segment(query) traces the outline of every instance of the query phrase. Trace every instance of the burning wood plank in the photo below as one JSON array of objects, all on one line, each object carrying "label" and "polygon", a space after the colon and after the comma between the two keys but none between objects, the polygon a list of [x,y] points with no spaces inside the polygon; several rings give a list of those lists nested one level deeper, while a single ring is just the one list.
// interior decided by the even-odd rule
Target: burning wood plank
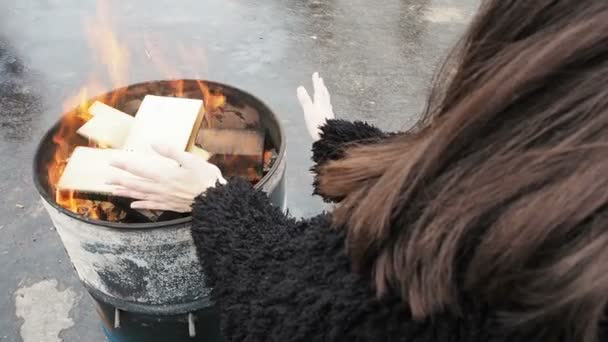
[{"label": "burning wood plank", "polygon": [[197,139],[197,144],[203,145],[203,148],[213,154],[210,161],[219,167],[223,174],[227,176],[236,176],[248,179],[250,182],[255,183],[261,179],[263,175],[264,135],[261,131],[253,130],[231,129],[202,129],[199,133]]},{"label": "burning wood plank", "polygon": [[258,156],[261,160],[264,150],[264,133],[254,130],[228,129],[202,129],[197,136],[196,142],[205,150],[213,154],[234,155],[239,155]]},{"label": "burning wood plank", "polygon": [[204,113],[204,105],[202,100],[147,95],[144,99],[135,117],[135,120],[124,145],[122,149],[137,151],[150,151],[153,144],[161,142],[165,144],[170,145],[180,150],[189,150],[194,146],[195,136],[199,129],[203,119]]},{"label": "burning wood plank", "polygon": [[78,129],[77,133],[101,146],[113,148],[121,148],[124,144],[131,130],[134,119],[133,117],[98,101],[96,101],[89,109],[89,113],[94,117]]},{"label": "burning wood plank", "polygon": [[261,124],[258,111],[250,106],[246,105],[236,106],[228,103],[223,106],[221,110],[213,113],[209,113],[205,116],[203,126],[204,128],[221,129],[240,129],[257,130],[261,129]]},{"label": "burning wood plank", "polygon": [[57,185],[58,191],[70,191],[87,194],[110,195],[115,187],[105,183],[118,174],[122,173],[127,177],[136,177],[124,171],[119,170],[110,166],[111,161],[117,159],[136,159],[148,165],[160,165],[163,167],[177,167],[178,165],[175,161],[168,159],[156,154],[141,152],[139,153],[114,149],[100,149],[84,147],[77,147],[74,151]]},{"label": "burning wood plank", "polygon": [[[114,108],[97,101],[89,108],[89,113],[94,117],[76,132],[89,140],[103,147],[114,148],[123,148],[128,138],[135,121],[134,117]],[[211,156],[208,152],[193,144],[192,144],[188,151],[201,157],[208,161]]]}]

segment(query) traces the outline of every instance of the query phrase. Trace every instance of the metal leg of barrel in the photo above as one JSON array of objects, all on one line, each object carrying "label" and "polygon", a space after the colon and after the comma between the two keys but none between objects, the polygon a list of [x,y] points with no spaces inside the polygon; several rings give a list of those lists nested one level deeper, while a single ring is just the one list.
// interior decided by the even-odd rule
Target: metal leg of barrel
[{"label": "metal leg of barrel", "polygon": [[219,316],[214,307],[208,307],[184,314],[167,314],[159,315],[150,313],[132,312],[125,311],[103,302],[92,296],[102,323],[102,328],[109,342],[178,342],[182,341],[193,342],[223,342],[219,327]]}]

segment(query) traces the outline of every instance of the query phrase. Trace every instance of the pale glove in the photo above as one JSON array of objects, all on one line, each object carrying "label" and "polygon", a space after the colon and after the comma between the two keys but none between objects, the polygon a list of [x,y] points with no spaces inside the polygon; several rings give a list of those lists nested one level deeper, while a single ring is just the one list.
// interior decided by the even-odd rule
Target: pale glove
[{"label": "pale glove", "polygon": [[313,98],[311,98],[306,89],[302,86],[298,87],[297,94],[299,101],[303,110],[308,132],[314,141],[319,140],[320,136],[319,135],[320,131],[319,127],[325,124],[327,120],[335,118],[330,99],[330,95],[322,79],[316,71],[312,76],[313,88]]},{"label": "pale glove", "polygon": [[215,186],[217,182],[223,184],[227,183],[218,167],[195,155],[166,146],[154,146],[153,149],[162,156],[174,161],[169,163],[159,163],[155,165],[149,165],[135,158],[127,160],[115,160],[110,164],[114,167],[126,171],[127,174],[110,179],[108,184],[117,186],[112,195],[130,198],[137,200],[130,205],[135,209],[166,210],[183,213],[190,212],[195,198],[209,188]]}]

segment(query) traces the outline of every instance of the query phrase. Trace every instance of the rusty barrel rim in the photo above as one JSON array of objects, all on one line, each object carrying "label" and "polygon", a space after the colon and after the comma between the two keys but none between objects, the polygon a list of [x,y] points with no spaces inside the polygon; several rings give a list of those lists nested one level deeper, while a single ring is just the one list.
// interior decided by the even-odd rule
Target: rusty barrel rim
[{"label": "rusty barrel rim", "polygon": [[[276,177],[283,178],[285,169],[286,157],[286,138],[284,128],[279,118],[273,110],[257,97],[246,91],[223,83],[213,81],[192,79],[178,79],[174,80],[158,80],[142,82],[115,89],[91,99],[90,101],[102,98],[108,98],[113,94],[134,87],[142,86],[155,83],[162,84],[170,84],[182,81],[185,82],[203,82],[208,86],[227,90],[247,99],[249,103],[254,104],[254,108],[264,115],[270,115],[277,127],[280,141],[277,157],[273,165],[266,175],[257,183],[253,186],[257,190],[262,190],[273,181]],[[33,167],[33,179],[35,187],[44,200],[60,212],[73,218],[95,226],[121,230],[130,229],[158,229],[172,226],[188,224],[192,221],[192,216],[177,219],[168,221],[144,223],[119,223],[90,219],[74,213],[58,205],[46,188],[41,182],[40,171],[43,166],[41,165],[43,152],[46,148],[45,144],[52,140],[52,137],[59,128],[63,117],[71,112],[62,113],[62,117],[50,128],[46,132],[38,143],[34,156]]]}]

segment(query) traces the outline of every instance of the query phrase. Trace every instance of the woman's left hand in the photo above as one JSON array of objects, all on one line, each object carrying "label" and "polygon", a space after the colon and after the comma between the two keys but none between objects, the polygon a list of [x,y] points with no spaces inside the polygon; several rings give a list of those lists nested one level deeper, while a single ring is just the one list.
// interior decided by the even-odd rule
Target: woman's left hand
[{"label": "woman's left hand", "polygon": [[326,121],[335,117],[332,106],[329,92],[323,80],[316,71],[312,76],[313,88],[313,96],[312,98],[303,86],[298,87],[297,92],[297,96],[303,111],[308,132],[314,141],[319,140],[320,126],[324,125]]},{"label": "woman's left hand", "polygon": [[187,152],[181,151],[165,146],[153,146],[154,150],[162,156],[174,160],[178,164],[152,165],[144,165],[135,159],[113,161],[111,165],[136,177],[117,177],[110,180],[109,184],[117,186],[112,195],[135,199],[131,206],[135,209],[166,210],[184,213],[191,211],[194,198],[210,187],[215,186],[217,182],[226,183],[218,167],[197,156]]}]

